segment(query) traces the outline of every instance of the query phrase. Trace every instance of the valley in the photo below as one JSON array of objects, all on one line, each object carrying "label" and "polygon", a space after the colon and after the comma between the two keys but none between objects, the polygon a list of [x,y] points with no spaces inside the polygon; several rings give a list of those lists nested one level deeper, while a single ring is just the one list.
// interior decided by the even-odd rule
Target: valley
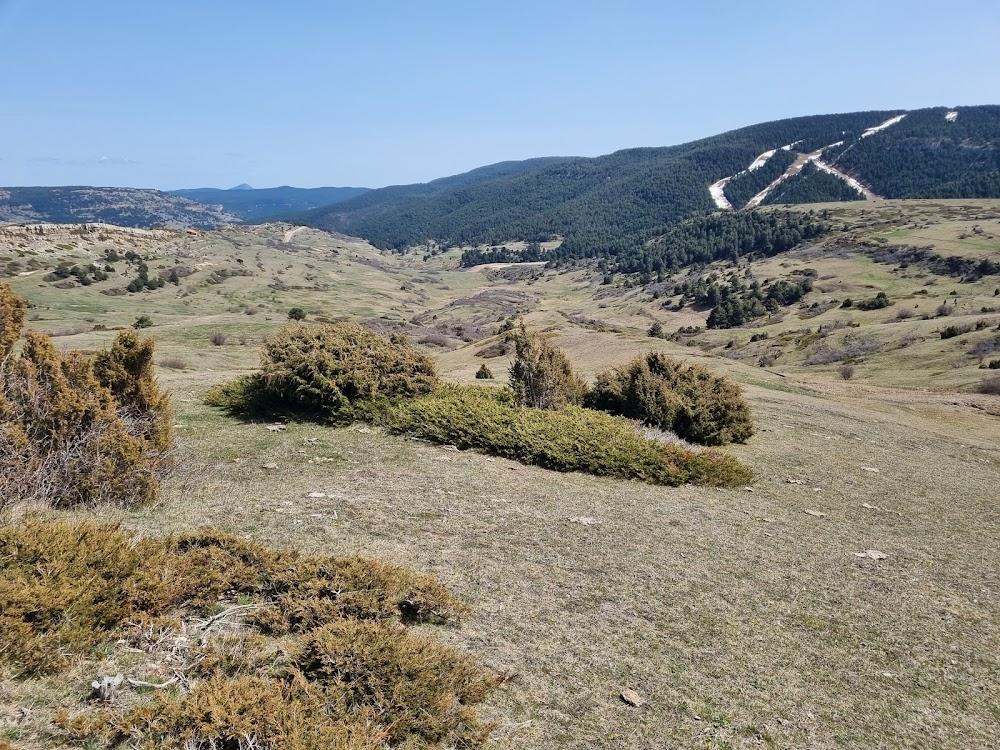
[{"label": "valley", "polygon": [[[1000,355],[1000,275],[977,265],[998,258],[1000,201],[991,198],[860,202],[782,207],[815,215],[829,230],[782,253],[699,264],[642,281],[637,274],[604,274],[598,260],[461,266],[464,245],[426,244],[398,254],[355,237],[284,223],[194,231],[131,231],[99,226],[0,228],[0,271],[29,304],[28,328],[52,334],[59,347],[91,351],[109,345],[117,330],[145,317],[140,333],[155,337],[159,379],[173,394],[181,463],[157,504],[130,511],[102,509],[100,515],[156,537],[208,526],[285,549],[374,557],[435,575],[473,609],[460,628],[435,629],[437,639],[462,648],[509,677],[484,707],[496,748],[645,747],[988,747],[995,738],[1000,668],[998,586],[1000,521],[992,489],[1000,480],[1000,400],[979,390]],[[544,469],[388,434],[378,427],[240,421],[202,403],[207,388],[258,367],[260,343],[285,323],[294,306],[312,323],[351,318],[383,333],[400,333],[434,358],[447,382],[472,383],[483,362],[505,384],[511,357],[499,327],[518,318],[553,338],[585,379],[650,349],[706,366],[742,384],[759,430],[747,444],[723,448],[750,466],[757,478],[740,488],[658,487]],[[0,675],[0,724],[19,729],[18,748],[51,747],[53,711],[80,701],[73,675],[26,680]],[[735,328],[706,328],[710,307],[697,303],[695,287],[797,284],[807,278],[812,286],[800,299]],[[113,647],[86,664],[87,673],[112,674],[134,657]],[[143,266],[151,283],[129,293]],[[539,245],[542,255],[559,249],[555,238]],[[642,706],[622,701],[624,691],[639,694]],[[479,246],[525,250],[528,242]],[[881,292],[889,304],[863,310]]]}]

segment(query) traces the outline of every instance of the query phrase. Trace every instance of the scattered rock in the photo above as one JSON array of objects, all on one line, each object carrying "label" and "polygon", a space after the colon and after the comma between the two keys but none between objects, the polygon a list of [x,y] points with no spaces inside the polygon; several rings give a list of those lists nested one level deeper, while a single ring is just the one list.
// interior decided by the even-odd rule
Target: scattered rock
[{"label": "scattered rock", "polygon": [[827,514],[816,510],[807,509],[803,512],[811,516],[819,518],[825,518]]},{"label": "scattered rock", "polygon": [[862,552],[857,552],[853,553],[855,556],[863,558],[869,558],[875,560],[882,560],[887,559],[889,555],[881,551],[873,549],[869,549]]},{"label": "scattered rock", "polygon": [[314,444],[318,442],[318,438],[314,437],[312,437],[306,439],[306,443],[310,444]]},{"label": "scattered rock", "polygon": [[744,489],[746,492],[755,493],[755,489],[749,486],[746,486]]},{"label": "scattered rock", "polygon": [[113,702],[117,697],[118,691],[124,679],[124,674],[117,674],[113,676],[104,676],[96,680],[92,681],[92,698],[106,702]]},{"label": "scattered rock", "polygon": [[323,492],[309,492],[307,495],[308,498],[317,499],[326,498],[327,494]]},{"label": "scattered rock", "polygon": [[797,485],[804,485],[806,481],[802,480],[789,478],[786,481],[787,483]]},{"label": "scattered rock", "polygon": [[862,507],[871,510],[880,511],[881,509],[879,507],[872,505],[868,503],[862,503]]},{"label": "scattered rock", "polygon": [[871,473],[880,473],[880,469],[873,467],[861,467],[862,470]]},{"label": "scattered rock", "polygon": [[277,463],[270,463],[262,464],[260,468],[267,470],[275,470],[279,468]]},{"label": "scattered rock", "polygon": [[362,426],[357,429],[357,433],[358,432],[362,434],[370,434],[374,431],[370,429],[370,428]]},{"label": "scattered rock", "polygon": [[457,446],[453,445],[445,445],[441,447],[445,450],[451,451],[455,451],[456,452],[460,450]]},{"label": "scattered rock", "polygon": [[266,429],[271,432],[282,432],[286,430],[286,426],[282,425],[267,425]]},{"label": "scattered rock", "polygon": [[593,517],[581,516],[579,517],[572,517],[569,519],[571,523],[575,523],[583,525],[595,525],[601,523]]},{"label": "scattered rock", "polygon": [[623,701],[629,705],[637,708],[645,705],[648,701],[636,692],[628,689],[622,692],[620,696]]}]

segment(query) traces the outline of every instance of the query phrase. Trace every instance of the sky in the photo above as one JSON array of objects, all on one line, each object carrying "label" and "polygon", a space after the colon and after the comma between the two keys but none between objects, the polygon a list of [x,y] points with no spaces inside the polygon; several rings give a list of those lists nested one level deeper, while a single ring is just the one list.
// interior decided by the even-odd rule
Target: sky
[{"label": "sky", "polygon": [[706,2],[471,1],[199,0],[0,0],[0,185],[102,185],[168,189],[235,186],[380,186],[425,181],[501,161],[552,155],[595,156],[628,147],[673,145],[759,122],[819,113],[1000,103],[1000,3],[996,0],[921,0]]}]

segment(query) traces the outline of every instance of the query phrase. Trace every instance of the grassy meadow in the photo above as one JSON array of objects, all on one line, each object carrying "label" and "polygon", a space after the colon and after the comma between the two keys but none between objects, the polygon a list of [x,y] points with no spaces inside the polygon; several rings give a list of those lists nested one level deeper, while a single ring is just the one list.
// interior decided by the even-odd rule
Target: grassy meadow
[{"label": "grassy meadow", "polygon": [[[747,327],[649,338],[645,331],[657,320],[671,334],[682,326],[704,326],[707,310],[671,310],[677,297],[652,295],[619,279],[607,286],[594,268],[458,267],[459,250],[385,254],[358,240],[284,225],[228,228],[216,233],[22,235],[0,227],[0,263],[14,289],[31,302],[28,328],[56,334],[59,347],[91,350],[110,344],[115,329],[149,315],[163,383],[173,394],[181,463],[157,505],[127,512],[98,509],[97,514],[154,537],[208,526],[283,549],[330,555],[362,555],[434,575],[472,609],[459,627],[433,627],[435,638],[472,654],[506,679],[480,712],[495,723],[496,748],[988,748],[1000,742],[1000,651],[1000,398],[978,393],[1000,324],[1000,276],[955,277],[913,262],[903,267],[873,257],[885,245],[933,246],[936,255],[1000,260],[1000,201],[885,202],[798,207],[828,213],[837,230],[816,245],[740,267],[743,278],[778,279],[813,268],[815,287],[802,302]],[[379,330],[402,332],[435,357],[445,381],[471,384],[484,361],[502,385],[510,363],[496,329],[513,316],[552,336],[585,379],[651,349],[706,366],[742,384],[758,425],[749,443],[723,448],[755,471],[753,483],[734,489],[664,487],[543,469],[399,436],[362,424],[339,428],[237,420],[201,402],[206,389],[257,367],[259,344],[295,306],[315,319],[376,319]],[[28,750],[73,745],[51,727],[55,710],[79,708],[95,675],[141,667],[150,681],[160,680],[159,665],[116,643],[59,676],[24,679],[0,670],[0,740]],[[151,276],[181,265],[193,272],[152,292],[118,293],[136,274],[136,264],[117,260],[112,278],[86,286],[44,280],[60,262],[87,263],[110,248],[146,256]],[[866,299],[883,290],[892,302],[886,309],[863,311],[840,306],[845,298]],[[823,364],[807,364],[829,350],[849,355]],[[970,330],[943,340],[939,332],[951,324]],[[639,707],[622,701],[623,690],[639,694]]]}]

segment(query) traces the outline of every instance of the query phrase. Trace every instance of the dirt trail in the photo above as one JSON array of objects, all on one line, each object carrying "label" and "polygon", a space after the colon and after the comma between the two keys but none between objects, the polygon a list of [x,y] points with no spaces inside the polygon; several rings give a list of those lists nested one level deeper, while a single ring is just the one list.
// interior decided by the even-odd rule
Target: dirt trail
[{"label": "dirt trail", "polygon": [[303,231],[307,227],[299,226],[285,231],[283,237],[282,242],[286,244],[291,242],[291,239],[297,234]]}]

